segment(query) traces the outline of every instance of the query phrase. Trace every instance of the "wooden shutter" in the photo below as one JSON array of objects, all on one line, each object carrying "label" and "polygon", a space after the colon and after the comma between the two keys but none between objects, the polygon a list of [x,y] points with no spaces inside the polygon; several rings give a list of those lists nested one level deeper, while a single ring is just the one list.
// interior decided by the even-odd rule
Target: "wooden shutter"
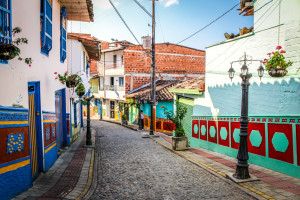
[{"label": "wooden shutter", "polygon": [[42,20],[42,34],[41,32],[42,45],[41,50],[43,54],[49,55],[49,53],[52,48],[52,1],[46,0],[42,0],[43,2],[43,13],[41,14]]}]

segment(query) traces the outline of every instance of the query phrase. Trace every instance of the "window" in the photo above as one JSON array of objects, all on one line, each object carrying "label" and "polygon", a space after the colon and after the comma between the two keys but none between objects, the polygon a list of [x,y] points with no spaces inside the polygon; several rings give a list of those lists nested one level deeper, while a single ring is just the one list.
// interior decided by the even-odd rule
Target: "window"
[{"label": "window", "polygon": [[85,67],[86,61],[85,60],[86,58],[84,50],[83,53],[83,62],[82,71],[85,71]]},{"label": "window", "polygon": [[114,86],[114,77],[110,77],[110,85],[113,86]]},{"label": "window", "polygon": [[117,61],[117,55],[113,55],[113,63],[116,63]]},{"label": "window", "polygon": [[[0,42],[8,44],[11,43],[12,39],[12,35],[11,20],[11,0],[0,0]],[[0,59],[0,63],[8,63],[8,61],[1,61]]]},{"label": "window", "polygon": [[52,48],[52,0],[41,0],[41,42],[41,53],[42,53],[48,56],[50,51]]},{"label": "window", "polygon": [[62,7],[61,10],[60,28],[60,35],[61,33],[60,38],[60,60],[63,64],[66,58],[66,21],[67,15],[66,8],[64,7]]},{"label": "window", "polygon": [[104,77],[102,76],[100,77],[99,78],[99,90],[104,90]]},{"label": "window", "polygon": [[124,77],[119,77],[119,86],[124,86]]}]

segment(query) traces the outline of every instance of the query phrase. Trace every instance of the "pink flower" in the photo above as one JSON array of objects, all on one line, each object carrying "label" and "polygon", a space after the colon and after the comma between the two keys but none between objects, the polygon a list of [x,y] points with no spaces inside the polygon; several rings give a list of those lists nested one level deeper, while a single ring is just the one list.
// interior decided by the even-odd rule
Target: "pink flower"
[{"label": "pink flower", "polygon": [[163,106],[162,104],[161,108],[165,108],[164,104]]},{"label": "pink flower", "polygon": [[272,66],[270,63],[270,68]]},{"label": "pink flower", "polygon": [[31,64],[29,64],[29,67],[31,67]]},{"label": "pink flower", "polygon": [[57,72],[54,72],[54,74],[57,74]]},{"label": "pink flower", "polygon": [[57,77],[54,79],[57,80],[59,78]]},{"label": "pink flower", "polygon": [[268,62],[268,59],[264,59],[264,62]]},{"label": "pink flower", "polygon": [[285,50],[281,50],[280,53],[282,54],[287,52]]},{"label": "pink flower", "polygon": [[273,51],[272,54],[275,54]]},{"label": "pink flower", "polygon": [[277,45],[276,50],[279,50],[283,47],[279,46],[278,46]]},{"label": "pink flower", "polygon": [[266,54],[270,56],[272,54],[270,53]]}]

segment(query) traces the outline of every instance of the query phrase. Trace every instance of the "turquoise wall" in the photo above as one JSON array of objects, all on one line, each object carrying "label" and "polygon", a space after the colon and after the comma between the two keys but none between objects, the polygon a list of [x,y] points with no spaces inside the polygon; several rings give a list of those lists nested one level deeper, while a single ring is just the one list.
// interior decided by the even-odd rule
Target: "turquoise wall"
[{"label": "turquoise wall", "polygon": [[151,114],[151,105],[147,103],[141,105],[141,109],[145,115],[150,116]]},{"label": "turquoise wall", "polygon": [[160,107],[163,106],[164,106],[169,110],[173,111],[173,102],[162,101],[158,101],[158,105],[156,107],[156,117],[158,118],[162,118],[167,119],[167,118],[164,113],[164,109]]}]

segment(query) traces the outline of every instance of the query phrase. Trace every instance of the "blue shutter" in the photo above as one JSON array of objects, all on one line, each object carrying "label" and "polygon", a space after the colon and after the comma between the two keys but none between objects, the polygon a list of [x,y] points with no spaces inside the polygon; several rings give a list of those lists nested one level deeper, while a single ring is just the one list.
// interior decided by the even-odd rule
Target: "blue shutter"
[{"label": "blue shutter", "polygon": [[67,14],[66,9],[67,8],[63,7],[61,9],[61,26],[60,24],[61,32],[60,41],[61,45],[60,50],[60,61],[63,63],[66,58],[66,29],[65,26],[67,25],[63,23],[66,23]]},{"label": "blue shutter", "polygon": [[42,41],[41,50],[42,53],[48,56],[50,51],[52,48],[52,4],[48,1],[50,0],[42,0],[43,2],[43,9],[42,7],[43,13],[41,13],[42,23],[42,28],[41,37]]},{"label": "blue shutter", "polygon": [[[0,0],[0,42],[8,44],[8,43],[12,43],[12,37],[11,18],[11,0]],[[1,60],[0,59],[0,63],[8,63],[8,61],[6,59],[5,61]]]}]

